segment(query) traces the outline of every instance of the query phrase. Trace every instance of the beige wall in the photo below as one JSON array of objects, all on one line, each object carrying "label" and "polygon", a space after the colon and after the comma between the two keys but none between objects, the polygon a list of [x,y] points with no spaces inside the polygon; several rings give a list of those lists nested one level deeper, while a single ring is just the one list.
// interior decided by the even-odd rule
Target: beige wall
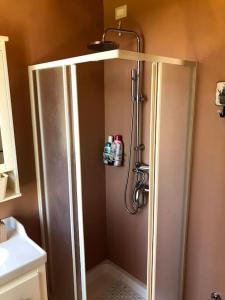
[{"label": "beige wall", "polygon": [[12,97],[12,105],[14,121],[18,161],[21,189],[23,196],[19,198],[0,205],[0,219],[12,215],[22,221],[31,237],[40,242],[40,234],[35,180],[34,161],[32,138],[27,67],[28,65],[36,63],[78,55],[86,52],[86,43],[99,35],[102,30],[102,1],[83,0],[55,1],[50,0],[16,1],[9,0],[5,1],[0,1],[0,35],[7,35],[11,39],[7,45],[7,51],[9,70],[10,85]]},{"label": "beige wall", "polygon": [[[176,1],[166,0],[162,1],[150,0],[128,0],[128,17],[123,26],[142,31],[145,37],[145,51],[161,55],[199,60],[199,67],[195,129],[193,171],[191,201],[189,225],[188,246],[185,299],[193,299],[200,300],[209,298],[210,291],[217,290],[225,295],[225,270],[224,266],[225,252],[225,241],[224,237],[225,219],[224,215],[225,209],[225,203],[224,199],[225,189],[224,179],[225,175],[225,138],[225,119],[219,119],[216,113],[217,109],[214,105],[216,81],[224,79],[225,55],[225,37],[224,33],[225,19],[225,8],[224,1],[202,0]],[[115,25],[114,16],[114,8],[125,3],[121,0],[105,0],[105,26]]]}]

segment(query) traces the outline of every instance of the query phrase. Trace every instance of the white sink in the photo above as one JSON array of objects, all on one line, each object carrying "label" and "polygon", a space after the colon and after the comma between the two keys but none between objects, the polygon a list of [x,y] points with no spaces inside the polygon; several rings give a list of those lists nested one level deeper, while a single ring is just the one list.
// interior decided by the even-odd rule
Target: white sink
[{"label": "white sink", "polygon": [[28,237],[24,228],[22,224],[18,222],[14,217],[10,217],[3,220],[6,225],[7,231],[7,235],[8,239],[6,242],[0,243],[0,286],[28,272],[33,270],[38,267],[46,263],[47,257],[46,252],[42,249],[34,242]]}]

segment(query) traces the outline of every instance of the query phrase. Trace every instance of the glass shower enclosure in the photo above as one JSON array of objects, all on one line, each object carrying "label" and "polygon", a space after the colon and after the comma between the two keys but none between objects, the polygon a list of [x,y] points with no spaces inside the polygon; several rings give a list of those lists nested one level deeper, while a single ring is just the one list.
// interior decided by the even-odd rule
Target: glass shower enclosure
[{"label": "glass shower enclosure", "polygon": [[[146,289],[145,300],[182,300],[189,198],[190,194],[193,124],[196,75],[196,62],[122,50],[114,50],[105,52],[87,55],[35,65],[29,67],[29,76],[37,186],[43,245],[48,255],[47,271],[49,299],[56,300],[90,299],[87,293],[87,270],[95,266],[105,257],[115,261],[145,284]],[[121,168],[105,168],[102,164],[102,148],[106,136],[117,130],[123,133],[126,153],[129,140],[128,130],[129,120],[126,115],[129,110],[130,71],[139,59],[144,62],[144,90],[146,99],[143,104],[143,139],[145,143],[144,162],[150,165],[148,203],[139,216],[126,217],[121,203],[126,171],[126,155],[125,166]],[[100,245],[107,233],[107,245]],[[131,264],[130,259],[134,253],[135,259]],[[120,118],[115,120],[119,114]]]}]

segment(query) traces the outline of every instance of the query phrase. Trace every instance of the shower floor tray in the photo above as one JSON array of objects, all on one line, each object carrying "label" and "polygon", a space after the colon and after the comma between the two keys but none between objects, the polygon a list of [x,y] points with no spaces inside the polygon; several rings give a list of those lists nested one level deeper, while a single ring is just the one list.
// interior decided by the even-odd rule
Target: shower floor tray
[{"label": "shower floor tray", "polygon": [[88,300],[121,300],[119,299],[128,300],[146,300],[146,289],[145,285],[134,278],[126,272],[121,269],[110,262],[104,262],[87,273],[87,290]]}]

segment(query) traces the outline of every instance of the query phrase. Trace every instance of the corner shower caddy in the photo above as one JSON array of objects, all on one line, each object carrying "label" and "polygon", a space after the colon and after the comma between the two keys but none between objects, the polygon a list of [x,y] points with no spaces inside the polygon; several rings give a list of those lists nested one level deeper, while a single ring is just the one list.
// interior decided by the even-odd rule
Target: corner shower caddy
[{"label": "corner shower caddy", "polygon": [[[186,73],[180,81],[178,75],[172,87],[178,90],[178,97],[182,104],[180,108],[185,107],[185,115],[180,115],[180,121],[185,120],[184,145],[184,153],[182,162],[184,167],[182,197],[182,205],[180,209],[182,216],[179,224],[181,237],[175,249],[174,253],[178,270],[176,274],[170,272],[170,276],[174,276],[175,287],[174,288],[176,295],[168,295],[167,299],[182,300],[183,275],[189,191],[191,164],[193,121],[196,75],[196,62],[122,50],[109,51],[40,64],[29,67],[29,74],[35,154],[38,195],[42,230],[43,244],[48,253],[50,276],[54,276],[51,272],[58,262],[54,261],[55,245],[51,238],[57,230],[67,237],[67,244],[65,248],[69,250],[65,266],[71,266],[72,270],[67,269],[67,275],[71,272],[71,278],[60,281],[58,289],[65,290],[65,284],[72,284],[74,299],[87,300],[86,289],[85,256],[83,224],[82,186],[81,166],[80,134],[78,104],[79,94],[78,89],[77,72],[78,64],[112,60],[141,61],[149,64],[148,69],[151,75],[150,90],[150,147],[149,160],[151,167],[149,182],[150,189],[148,210],[149,214],[148,229],[148,269],[147,300],[158,300],[157,292],[160,282],[160,275],[157,266],[160,255],[158,248],[159,241],[157,237],[161,224],[161,214],[158,201],[161,183],[159,178],[161,154],[161,129],[160,125],[165,115],[162,109],[162,103],[164,80],[171,81],[167,68],[174,66],[175,72]],[[57,138],[62,129],[65,134],[60,136],[60,143],[64,143],[64,156],[61,162],[67,172],[67,178],[60,178],[60,175],[51,172],[53,166],[49,160],[55,150],[49,143],[51,138]],[[52,128],[50,122],[54,117],[51,113],[51,107],[57,106],[61,98],[63,114],[61,119],[57,121],[57,126],[61,126],[60,130]],[[68,201],[60,202],[55,192],[57,179],[62,191],[56,191],[66,197]],[[68,217],[62,229],[54,211]],[[58,176],[52,187],[52,176]],[[62,153],[55,154],[59,158]],[[167,89],[171,85],[165,84]]]}]

